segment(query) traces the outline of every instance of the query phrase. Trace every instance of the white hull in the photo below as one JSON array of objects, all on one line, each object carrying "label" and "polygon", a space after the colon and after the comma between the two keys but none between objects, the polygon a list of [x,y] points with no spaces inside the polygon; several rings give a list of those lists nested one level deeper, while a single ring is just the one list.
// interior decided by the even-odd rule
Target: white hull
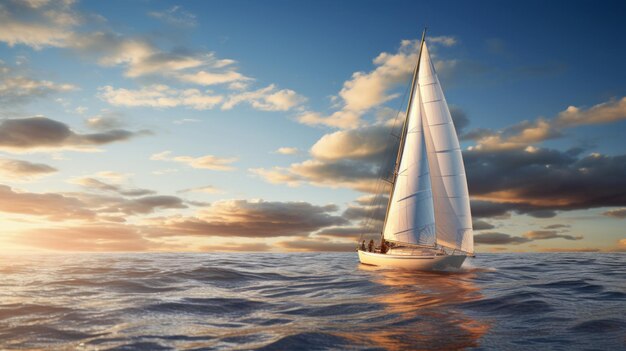
[{"label": "white hull", "polygon": [[391,268],[397,268],[410,270],[431,271],[443,271],[451,269],[459,269],[465,260],[466,255],[404,255],[384,254],[373,252],[367,252],[359,250],[358,253],[360,262],[363,264]]}]

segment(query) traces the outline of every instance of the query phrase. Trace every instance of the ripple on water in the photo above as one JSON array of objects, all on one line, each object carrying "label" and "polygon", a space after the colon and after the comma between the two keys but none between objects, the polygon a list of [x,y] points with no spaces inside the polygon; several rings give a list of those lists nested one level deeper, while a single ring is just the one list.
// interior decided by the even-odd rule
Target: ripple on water
[{"label": "ripple on water", "polygon": [[358,265],[354,253],[330,254],[307,253],[303,254],[126,254],[54,255],[16,258],[0,269],[0,281],[7,282],[0,291],[0,349],[75,349],[82,343],[86,349],[139,350],[201,349],[320,350],[405,350],[434,348],[453,349],[623,349],[626,324],[624,317],[626,254],[487,254],[468,261],[473,264],[456,273],[438,274],[412,273],[375,269]]}]

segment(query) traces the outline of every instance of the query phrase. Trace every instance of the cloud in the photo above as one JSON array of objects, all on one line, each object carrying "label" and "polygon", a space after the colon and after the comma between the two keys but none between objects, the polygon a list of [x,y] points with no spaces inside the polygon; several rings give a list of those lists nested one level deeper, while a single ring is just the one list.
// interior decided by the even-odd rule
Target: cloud
[{"label": "cloud", "polygon": [[560,234],[554,230],[536,230],[532,231],[526,232],[523,236],[528,239],[533,240],[544,240],[548,239],[561,238],[567,240],[580,240],[584,237],[580,236],[575,237],[570,235]]},{"label": "cloud", "polygon": [[81,17],[72,10],[72,2],[60,0],[56,1],[41,1],[37,2],[21,1],[3,2],[0,6],[0,41],[6,42],[10,46],[21,44],[38,49],[48,46],[63,47],[68,45],[73,35],[73,28],[81,22]]},{"label": "cloud", "polygon": [[11,72],[8,68],[2,65],[2,61],[0,61],[0,103],[6,105],[23,104],[39,98],[43,98],[54,94],[72,91],[78,89],[75,85],[63,83],[56,83],[45,80],[38,80],[16,74],[15,72]]},{"label": "cloud", "polygon": [[80,134],[73,131],[66,124],[44,117],[28,117],[30,118],[10,119],[0,120],[0,150],[11,152],[30,151],[37,151],[68,148],[78,150],[88,150],[89,147],[106,144],[118,141],[124,141],[140,135],[145,135],[150,133],[147,131],[132,132],[127,130],[117,129],[98,133],[86,134]]},{"label": "cloud", "polygon": [[502,245],[513,244],[513,245],[526,243],[532,241],[531,239],[520,237],[512,236],[508,234],[501,233],[495,232],[487,232],[487,233],[474,234],[474,241],[476,244],[493,245]]},{"label": "cloud", "polygon": [[111,86],[100,87],[98,96],[104,101],[115,106],[164,108],[185,107],[201,110],[213,109],[219,105],[224,110],[228,110],[241,103],[247,103],[255,109],[263,111],[285,111],[295,108],[305,101],[305,98],[288,89],[277,90],[274,85],[254,91],[236,93],[225,96],[215,94],[208,91],[204,93],[197,89],[175,89],[163,84],[155,84],[135,90],[121,88],[117,89]]},{"label": "cloud", "polygon": [[[213,52],[197,53],[179,49],[165,52],[149,41],[141,37],[126,37],[111,31],[103,31],[91,32],[87,30],[80,31],[79,27],[83,22],[83,15],[73,9],[74,1],[42,1],[35,5],[22,1],[8,2],[0,6],[0,40],[10,45],[22,44],[38,49],[46,47],[60,47],[67,48],[86,56],[95,56],[99,64],[106,66],[123,66],[127,77],[136,78],[146,76],[160,76],[184,82],[205,85],[231,83],[250,80],[232,67],[235,61],[230,59],[219,59]],[[190,25],[195,23],[195,16],[176,6],[161,12],[150,12],[151,16],[170,23]]]},{"label": "cloud", "polygon": [[235,71],[215,72],[208,72],[204,70],[200,70],[200,71],[192,73],[188,73],[177,76],[178,80],[188,83],[192,83],[205,86],[212,85],[229,83],[233,84],[253,80],[250,78],[245,76],[240,73]]},{"label": "cloud", "polygon": [[91,177],[77,177],[69,180],[70,183],[79,185],[88,189],[109,192],[113,192],[121,195],[130,196],[142,196],[146,195],[155,194],[156,192],[152,190],[146,189],[134,188],[130,189],[126,189],[117,184],[113,184]]},{"label": "cloud", "polygon": [[297,154],[299,150],[297,148],[293,147],[280,147],[274,152],[276,153],[286,155],[292,155]]},{"label": "cloud", "polygon": [[91,129],[103,131],[122,128],[126,124],[121,120],[122,114],[118,112],[104,112],[104,113],[90,117],[85,120],[85,124]]},{"label": "cloud", "polygon": [[488,230],[493,229],[496,227],[495,226],[489,223],[482,220],[473,219],[473,230],[479,231],[477,230]]},{"label": "cloud", "polygon": [[431,44],[440,44],[447,47],[453,46],[457,44],[457,40],[455,37],[449,36],[440,36],[434,37],[430,36],[426,38],[426,41]]},{"label": "cloud", "polygon": [[542,240],[559,238],[567,240],[580,240],[584,237],[580,236],[576,237],[569,235],[560,234],[556,231],[552,230],[536,230],[534,231],[530,231],[526,233],[521,237],[497,232],[489,232],[477,234],[474,235],[474,241],[476,244],[489,245],[515,245],[522,244],[537,240]]},{"label": "cloud", "polygon": [[604,216],[622,219],[626,218],[626,208],[617,208],[619,209],[615,209],[607,211],[602,213]]},{"label": "cloud", "polygon": [[334,205],[319,206],[304,202],[271,202],[260,200],[225,200],[215,202],[194,217],[173,217],[160,219],[156,223],[161,230],[151,234],[155,236],[175,236],[186,235],[193,236],[254,237],[307,236],[311,233],[325,227],[347,224],[347,220],[331,214],[339,209]]},{"label": "cloud", "polygon": [[588,109],[582,109],[574,106],[570,106],[565,110],[559,113],[556,118],[555,123],[560,126],[568,127],[582,125],[597,124],[610,123],[626,119],[626,96],[618,100],[613,100],[595,105]]},{"label": "cloud", "polygon": [[222,96],[203,93],[197,89],[191,89],[179,90],[163,85],[158,84],[144,87],[137,90],[130,90],[121,88],[116,89],[111,86],[100,87],[98,96],[104,101],[115,106],[140,107],[173,108],[181,106],[201,110],[211,109],[224,100]]},{"label": "cloud", "polygon": [[359,227],[351,226],[335,227],[325,228],[315,233],[316,237],[331,237],[349,239],[355,239],[361,236],[361,235],[365,236],[380,235],[380,232],[371,228]]},{"label": "cloud", "polygon": [[228,97],[221,107],[224,110],[228,110],[241,103],[247,103],[257,110],[266,111],[285,111],[290,110],[300,105],[306,101],[306,98],[296,93],[295,91],[287,89],[277,90],[276,86],[272,84],[264,88],[259,89],[255,91],[250,91],[232,94],[228,96]]},{"label": "cloud", "polygon": [[17,244],[44,249],[62,251],[80,251],[99,252],[122,251],[145,251],[155,249],[166,249],[169,245],[158,244],[144,238],[138,229],[132,226],[92,224],[72,227],[34,229],[21,232],[12,236],[9,241]]},{"label": "cloud", "polygon": [[224,192],[214,186],[208,185],[206,186],[191,188],[183,189],[176,192],[179,193],[200,192],[202,193],[215,194],[223,193]]},{"label": "cloud", "polygon": [[[164,108],[181,106],[201,110],[211,109],[218,105],[225,110],[246,102],[256,109],[266,111],[286,111],[298,107],[307,100],[291,89],[279,89],[273,84],[257,90],[244,91],[253,79],[239,72],[235,60],[218,58],[214,52],[196,52],[179,47],[168,51],[142,36],[127,36],[111,31],[80,31],[81,17],[72,8],[73,2],[51,1],[40,6],[14,5],[0,6],[0,40],[13,45],[19,43],[28,45],[38,49],[47,46],[65,47],[84,57],[95,59],[99,65],[107,67],[122,67],[127,78],[141,78],[145,81],[174,82],[206,86],[223,85],[233,92],[226,96],[196,89],[175,89],[163,84],[154,84],[137,89],[115,88],[109,85],[100,87],[99,97],[105,101],[116,106],[138,106]],[[6,83],[8,89],[15,85],[27,85],[36,91],[24,92],[13,89],[9,90],[14,94],[23,94],[10,97],[14,100],[27,93],[41,95],[53,91],[74,88],[70,85],[61,85],[46,81],[24,81],[24,77],[16,77]],[[165,11],[150,12],[150,16],[172,23],[195,24],[194,16],[177,5]],[[38,88],[32,83],[40,83]]]},{"label": "cloud", "polygon": [[142,37],[126,37],[110,32],[92,32],[73,36],[71,45],[71,49],[85,56],[95,57],[98,63],[103,66],[121,66],[125,68],[124,76],[132,78],[149,77],[161,77],[185,83],[190,83],[208,86],[252,80],[235,70],[233,66],[236,62],[231,59],[220,59],[212,52],[192,52],[188,50],[179,48],[171,51],[163,51]]},{"label": "cloud", "polygon": [[216,252],[260,252],[269,251],[272,247],[265,243],[233,243],[231,242],[222,244],[201,246],[199,251]]},{"label": "cloud", "polygon": [[152,213],[158,210],[167,209],[183,209],[187,208],[181,199],[175,196],[163,195],[151,195],[118,202],[119,203],[113,204],[106,209],[107,212],[120,212],[129,215],[147,214]]},{"label": "cloud", "polygon": [[185,27],[193,27],[197,25],[197,21],[195,15],[184,10],[179,6],[173,6],[168,9],[161,11],[150,11],[148,14],[149,16],[163,21],[171,25]]},{"label": "cloud", "polygon": [[5,185],[0,185],[0,211],[3,212],[40,216],[52,221],[58,221],[75,219],[84,220],[95,219],[96,213],[88,208],[87,204],[77,198],[53,193],[41,193],[19,192]]},{"label": "cloud", "polygon": [[555,117],[550,119],[540,117],[533,121],[524,121],[500,131],[495,132],[483,129],[470,131],[463,135],[464,139],[473,139],[478,142],[470,149],[488,149],[492,150],[507,149],[525,149],[531,144],[536,144],[548,140],[563,137],[563,129],[586,125],[610,123],[626,119],[626,97],[622,98],[598,104],[588,109],[579,108],[574,106],[570,106]]},{"label": "cloud", "polygon": [[[310,152],[313,158],[299,163],[294,163],[287,167],[275,167],[271,169],[250,169],[251,172],[262,177],[268,182],[277,184],[284,183],[295,187],[303,182],[318,186],[333,187],[345,187],[366,192],[376,192],[378,185],[377,181],[380,174],[390,174],[397,146],[397,139],[391,135],[393,128],[387,124],[380,123],[373,125],[330,133],[323,136],[312,146]],[[379,169],[384,162],[382,173]]]},{"label": "cloud", "polygon": [[346,129],[362,126],[361,116],[370,110],[398,96],[398,94],[390,93],[391,90],[407,80],[413,70],[417,57],[418,41],[404,40],[396,53],[392,54],[384,52],[378,55],[372,62],[377,67],[369,72],[353,72],[351,79],[344,82],[342,89],[334,99],[340,108],[329,115],[323,115],[317,112],[307,111],[298,116],[298,122],[309,125],[325,125],[330,127]]},{"label": "cloud", "polygon": [[44,176],[49,175],[58,171],[57,169],[48,165],[39,163],[32,163],[28,161],[5,158],[0,158],[0,175],[1,175],[12,180],[26,181]]},{"label": "cloud", "polygon": [[293,251],[316,252],[326,251],[327,252],[345,252],[356,251],[357,245],[356,243],[337,242],[330,241],[314,240],[295,240],[291,241],[285,241],[279,242],[275,245]]},{"label": "cloud", "polygon": [[374,125],[348,130],[344,130],[326,134],[319,139],[311,148],[311,155],[318,160],[333,161],[348,159],[353,160],[379,160],[388,153],[390,148],[389,144],[390,140],[391,127],[384,125]]},{"label": "cloud", "polygon": [[[562,151],[534,147],[532,150],[469,150],[463,153],[470,194],[476,199],[508,203],[506,207],[522,212],[538,211],[545,210],[544,217],[552,216],[556,210],[567,210],[626,205],[626,193],[615,189],[626,189],[626,155],[610,156],[594,154],[583,157],[578,157],[579,150]],[[541,212],[535,213],[541,217]]]},{"label": "cloud", "polygon": [[215,170],[220,171],[231,171],[236,169],[229,164],[233,164],[238,158],[222,158],[211,155],[207,155],[199,157],[185,156],[170,156],[172,151],[165,151],[151,155],[150,160],[170,161],[182,163],[194,168]]}]

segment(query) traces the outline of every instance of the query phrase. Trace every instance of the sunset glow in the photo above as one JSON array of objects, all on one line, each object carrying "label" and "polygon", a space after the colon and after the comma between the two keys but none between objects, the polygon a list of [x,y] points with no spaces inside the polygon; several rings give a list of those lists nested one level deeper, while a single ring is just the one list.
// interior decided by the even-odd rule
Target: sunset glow
[{"label": "sunset glow", "polygon": [[[394,153],[393,138],[401,120],[422,26],[429,25],[429,47],[461,141],[472,206],[477,252],[626,251],[626,148],[626,81],[623,13],[605,6],[589,10],[590,3],[573,3],[566,17],[555,4],[533,3],[496,15],[486,12],[469,19],[470,3],[432,3],[423,19],[418,2],[336,2],[228,1],[9,1],[0,1],[0,249],[6,251],[273,251],[353,251],[360,234],[377,237],[381,218],[372,203],[375,193],[389,191],[378,179]],[[525,23],[539,11],[550,20],[529,26]],[[480,334],[488,326],[473,326],[466,332]],[[592,22],[584,14],[602,11]]]}]

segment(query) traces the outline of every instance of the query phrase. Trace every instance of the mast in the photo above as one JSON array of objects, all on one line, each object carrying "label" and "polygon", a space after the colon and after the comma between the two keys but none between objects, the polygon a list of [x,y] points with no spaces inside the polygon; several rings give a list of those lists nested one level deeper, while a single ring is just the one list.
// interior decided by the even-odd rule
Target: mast
[{"label": "mast", "polygon": [[392,185],[389,196],[384,220],[381,233],[381,245],[384,240],[384,231],[388,218],[391,203],[397,179],[400,162],[403,153],[408,123],[408,119],[410,115],[412,103],[414,97],[416,84],[417,84],[419,70],[423,47],[425,40],[426,28],[424,28],[422,35],[417,62],[413,74],[409,98],[401,135],[398,152],[394,168]]}]

